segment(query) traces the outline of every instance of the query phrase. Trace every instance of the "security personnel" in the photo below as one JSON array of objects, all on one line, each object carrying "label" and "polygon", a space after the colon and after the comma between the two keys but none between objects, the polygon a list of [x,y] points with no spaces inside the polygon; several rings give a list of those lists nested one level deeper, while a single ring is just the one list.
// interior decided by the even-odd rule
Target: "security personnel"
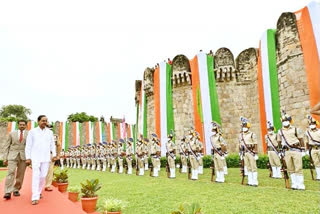
[{"label": "security personnel", "polygon": [[167,151],[167,159],[169,166],[170,171],[170,175],[169,178],[175,178],[175,168],[176,150],[176,146],[173,141],[173,132],[172,129],[169,135],[168,134]]},{"label": "security personnel", "polygon": [[160,166],[160,158],[161,154],[160,141],[155,133],[152,134],[151,152],[151,159],[153,167],[153,177],[157,177],[159,176]]},{"label": "security personnel", "polygon": [[94,144],[93,144],[90,151],[91,157],[91,170],[95,170],[96,168],[96,148]]},{"label": "security personnel", "polygon": [[198,150],[197,155],[199,158],[198,174],[203,174],[203,158],[204,150],[202,142],[200,140],[200,135],[197,131],[196,134],[196,142],[199,148],[199,152]]},{"label": "security personnel", "polygon": [[119,173],[122,174],[123,172],[123,158],[125,155],[124,149],[123,148],[124,140],[122,139],[120,139],[118,145],[118,157]]},{"label": "security personnel", "polygon": [[[310,116],[308,116],[308,119],[309,127],[305,134],[306,136],[306,147],[309,151],[309,156],[311,155],[315,168],[316,174],[316,180],[320,180],[320,129],[317,128],[318,125],[319,127],[319,122]],[[311,149],[311,153],[310,155],[310,151]]]},{"label": "security personnel", "polygon": [[70,168],[70,149],[70,148],[66,150],[68,151],[65,151],[66,166],[68,168]]},{"label": "security personnel", "polygon": [[110,168],[111,166],[111,160],[112,154],[111,153],[112,147],[112,143],[110,142],[111,143],[107,143],[106,151],[107,159],[107,168]]},{"label": "security personnel", "polygon": [[139,170],[139,176],[143,176],[144,174],[144,154],[145,156],[143,141],[142,137],[141,135],[139,139],[138,139],[136,151],[137,158],[137,162]]},{"label": "security personnel", "polygon": [[197,180],[198,178],[199,159],[199,158],[197,155],[198,151],[200,151],[199,145],[196,142],[196,137],[195,139],[196,134],[194,130],[192,128],[189,132],[187,144],[188,149],[189,153],[189,158],[191,166],[191,170],[192,174],[191,179],[193,180]]},{"label": "security personnel", "polygon": [[221,128],[219,124],[217,122],[213,121],[212,124],[212,135],[210,138],[210,140],[212,148],[211,152],[213,156],[214,165],[216,174],[216,182],[221,183],[223,183],[225,181],[224,174],[224,163],[225,157],[224,155],[226,151],[226,144],[221,134]]},{"label": "security personnel", "polygon": [[187,165],[188,151],[186,143],[186,136],[184,136],[181,140],[180,144],[178,146],[178,150],[180,155],[181,163],[182,166],[181,173],[187,173]]},{"label": "security personnel", "polygon": [[258,155],[257,148],[257,139],[256,135],[252,132],[250,130],[251,125],[247,119],[243,117],[240,118],[241,122],[241,126],[242,128],[239,137],[239,150],[244,152],[244,163],[247,168],[248,172],[248,185],[257,187],[258,185],[258,175],[256,161],[258,158],[257,153]]},{"label": "security personnel", "polygon": [[269,162],[271,166],[272,170],[272,177],[275,178],[282,178],[281,173],[281,167],[279,155],[279,149],[276,137],[275,130],[274,126],[272,125],[270,121],[268,121],[267,125],[267,129],[268,133],[265,136],[265,142],[268,148],[268,154]]},{"label": "security personnel", "polygon": [[117,160],[118,151],[117,149],[117,145],[116,141],[113,140],[112,142],[111,155],[111,171],[113,174],[116,170],[117,162],[116,164]]},{"label": "security personnel", "polygon": [[127,174],[131,175],[132,173],[132,163],[133,157],[132,159],[133,153],[133,138],[129,138],[127,142],[126,151],[126,160],[128,169]]},{"label": "security personnel", "polygon": [[302,168],[302,158],[305,154],[304,151],[304,147],[303,132],[298,128],[292,126],[293,120],[291,116],[282,111],[281,122],[282,120],[282,128],[278,131],[277,138],[278,143],[280,144],[285,151],[285,156],[284,158],[287,166],[287,170],[290,174],[291,182],[291,188],[294,189],[303,190],[305,189],[303,173]]},{"label": "security personnel", "polygon": [[60,158],[60,168],[63,169],[64,169],[64,164],[65,156],[65,152],[63,148],[60,152],[60,156],[59,154]]},{"label": "security personnel", "polygon": [[150,148],[149,139],[145,138],[144,141],[144,152],[145,150],[144,163],[145,171],[148,171],[149,169],[148,163],[150,154]]},{"label": "security personnel", "polygon": [[87,150],[87,159],[86,163],[87,163],[86,169],[89,170],[91,169],[91,150],[92,146],[93,145],[89,144]]},{"label": "security personnel", "polygon": [[100,149],[100,158],[102,162],[102,170],[103,172],[106,171],[107,165],[107,149],[106,151],[107,143],[105,142],[104,141]]}]

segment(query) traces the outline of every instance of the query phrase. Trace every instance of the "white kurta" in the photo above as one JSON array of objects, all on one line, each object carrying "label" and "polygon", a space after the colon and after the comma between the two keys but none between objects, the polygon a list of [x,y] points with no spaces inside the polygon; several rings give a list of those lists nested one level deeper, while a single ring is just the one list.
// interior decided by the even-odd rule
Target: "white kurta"
[{"label": "white kurta", "polygon": [[25,151],[26,155],[26,159],[31,159],[32,163],[32,200],[40,200],[40,195],[44,187],[49,165],[51,161],[51,152],[53,157],[57,156],[56,155],[56,148],[55,146],[53,132],[47,128],[43,129],[37,126],[37,128],[30,130],[27,138]]}]

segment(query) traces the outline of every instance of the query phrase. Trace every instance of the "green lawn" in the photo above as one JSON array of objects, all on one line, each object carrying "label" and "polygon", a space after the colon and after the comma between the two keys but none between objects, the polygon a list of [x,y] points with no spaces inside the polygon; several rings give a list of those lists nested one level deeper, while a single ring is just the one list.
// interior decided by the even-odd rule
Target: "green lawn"
[{"label": "green lawn", "polygon": [[170,179],[166,178],[165,169],[161,169],[161,177],[157,178],[150,177],[148,172],[144,176],[113,174],[109,172],[101,172],[76,169],[69,169],[69,181],[70,185],[74,185],[78,184],[86,179],[99,178],[103,188],[98,192],[99,198],[98,205],[102,204],[104,198],[110,197],[120,199],[128,202],[128,206],[123,212],[124,214],[147,213],[168,214],[172,211],[178,208],[181,203],[185,202],[189,203],[196,202],[200,203],[202,209],[202,213],[208,214],[215,213],[319,213],[319,182],[312,181],[309,170],[304,170],[306,191],[296,191],[284,189],[284,179],[272,179],[268,177],[268,170],[259,169],[259,188],[240,185],[240,173],[238,168],[231,168],[226,178],[226,183],[220,184],[210,182],[210,170],[205,168],[204,175],[200,175],[198,181],[187,180],[187,175],[177,173],[177,179]]},{"label": "green lawn", "polygon": [[0,180],[1,182],[3,178],[4,179],[7,174],[7,171],[0,171]]}]

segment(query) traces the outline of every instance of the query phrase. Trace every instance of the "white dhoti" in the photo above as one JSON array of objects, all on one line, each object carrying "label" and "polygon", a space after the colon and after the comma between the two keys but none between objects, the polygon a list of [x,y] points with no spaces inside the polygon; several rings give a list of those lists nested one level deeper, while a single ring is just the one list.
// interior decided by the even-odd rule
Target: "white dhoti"
[{"label": "white dhoti", "polygon": [[48,171],[49,166],[49,162],[32,162],[32,201],[34,200],[38,200],[40,199],[40,195],[45,185],[46,178]]}]

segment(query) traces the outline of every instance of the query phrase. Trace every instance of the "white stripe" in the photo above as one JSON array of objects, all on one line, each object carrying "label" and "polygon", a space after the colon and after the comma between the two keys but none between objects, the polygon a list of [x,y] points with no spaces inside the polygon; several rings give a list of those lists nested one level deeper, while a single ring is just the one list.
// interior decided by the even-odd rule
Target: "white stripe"
[{"label": "white stripe", "polygon": [[144,88],[144,79],[142,82],[142,94],[141,98],[142,100],[141,104],[142,102],[141,109],[142,107],[141,112],[142,112],[141,117],[141,131],[142,133],[141,132],[142,136],[145,130],[143,129],[145,129],[144,124],[144,115],[145,111],[144,107],[145,103],[144,96],[145,95]]},{"label": "white stripe", "polygon": [[308,8],[309,13],[312,25],[314,35],[316,43],[318,54],[319,60],[320,58],[320,4],[316,2],[312,1],[314,2],[309,3]]},{"label": "white stripe", "polygon": [[273,119],[272,108],[271,89],[270,80],[269,67],[268,50],[267,35],[267,31],[262,35],[261,42],[261,60],[262,74],[263,86],[264,98],[266,117],[267,121],[269,121],[273,124],[274,124]]},{"label": "white stripe", "polygon": [[76,122],[76,145],[80,145],[80,140],[79,127],[79,122]]},{"label": "white stripe", "polygon": [[62,128],[61,136],[62,140],[61,138],[62,145],[62,149],[65,149],[65,122],[61,122],[61,130]]},{"label": "white stripe", "polygon": [[104,142],[103,141],[103,136],[102,138],[103,135],[102,130],[102,126],[105,125],[101,122],[99,122],[99,127],[100,139],[100,143]]},{"label": "white stripe", "polygon": [[200,82],[201,101],[203,117],[203,122],[204,128],[203,126],[204,135],[204,139],[200,139],[205,142],[206,148],[206,154],[210,154],[211,152],[210,138],[211,134],[211,123],[212,119],[211,108],[210,96],[209,87],[208,73],[207,62],[207,55],[203,52],[202,52],[197,55],[198,59],[199,83]]},{"label": "white stripe", "polygon": [[93,144],[94,140],[93,135],[93,129],[95,128],[93,126],[94,122],[93,124],[90,120],[89,122],[89,143],[92,144]]},{"label": "white stripe", "polygon": [[16,127],[16,122],[14,121],[13,120],[11,128],[11,132],[16,130],[15,125]]},{"label": "white stripe", "polygon": [[166,152],[167,136],[167,103],[166,90],[167,86],[166,77],[167,70],[166,69],[166,62],[162,62],[160,63],[159,76],[159,83],[160,91],[159,89],[160,105],[160,130],[161,150],[161,155],[164,156],[165,156]]}]

